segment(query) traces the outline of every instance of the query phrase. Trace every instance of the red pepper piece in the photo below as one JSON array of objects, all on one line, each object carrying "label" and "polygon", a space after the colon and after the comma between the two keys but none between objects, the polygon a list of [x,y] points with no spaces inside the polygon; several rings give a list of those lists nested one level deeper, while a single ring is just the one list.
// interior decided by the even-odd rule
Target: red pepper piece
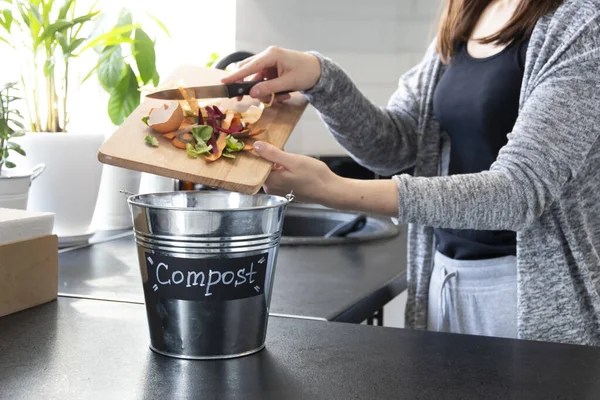
[{"label": "red pepper piece", "polygon": [[220,109],[216,106],[213,106],[213,108],[214,112],[217,117],[224,116],[224,115]]},{"label": "red pepper piece", "polygon": [[213,133],[213,135],[209,140],[207,143],[207,145],[211,145],[212,146],[211,151],[211,153],[216,154],[218,151],[217,145],[217,141],[215,136]]},{"label": "red pepper piece", "polygon": [[215,113],[211,106],[206,106],[205,108],[207,112],[207,115],[208,119],[215,119]]},{"label": "red pepper piece", "polygon": [[227,129],[220,127],[217,128],[217,130],[229,134],[234,134],[242,132],[242,127],[238,125],[239,126],[234,126]]}]

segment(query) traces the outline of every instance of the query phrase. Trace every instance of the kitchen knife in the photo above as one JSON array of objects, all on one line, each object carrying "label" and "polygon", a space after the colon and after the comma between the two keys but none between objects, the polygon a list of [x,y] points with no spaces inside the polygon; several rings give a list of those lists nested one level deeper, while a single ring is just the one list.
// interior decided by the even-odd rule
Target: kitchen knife
[{"label": "kitchen knife", "polygon": [[[206,86],[186,87],[181,89],[186,90],[189,95],[197,99],[214,98],[232,98],[240,96],[249,95],[251,88],[262,81],[246,81],[237,83]],[[165,100],[185,100],[179,89],[169,89],[155,92],[146,95],[146,97]],[[290,91],[276,93],[277,95],[290,93]]]}]

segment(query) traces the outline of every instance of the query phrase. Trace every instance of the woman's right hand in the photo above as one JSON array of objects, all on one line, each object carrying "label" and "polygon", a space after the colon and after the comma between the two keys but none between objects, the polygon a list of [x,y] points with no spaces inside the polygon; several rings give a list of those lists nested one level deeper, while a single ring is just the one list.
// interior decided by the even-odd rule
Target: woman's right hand
[{"label": "woman's right hand", "polygon": [[[268,49],[256,55],[246,59],[238,63],[238,69],[221,79],[225,84],[243,81],[249,76],[249,80],[264,80],[264,82],[255,85],[250,92],[251,97],[269,101],[272,93],[287,91],[299,91],[311,89],[319,80],[321,76],[321,68],[319,59],[311,54],[274,47],[269,47]],[[282,101],[290,97],[285,94],[277,96],[277,100]]]}]

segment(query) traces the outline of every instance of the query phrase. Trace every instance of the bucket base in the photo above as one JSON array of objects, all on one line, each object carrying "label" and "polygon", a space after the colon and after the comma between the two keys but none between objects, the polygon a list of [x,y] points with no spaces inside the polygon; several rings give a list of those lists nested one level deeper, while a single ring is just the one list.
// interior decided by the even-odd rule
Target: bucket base
[{"label": "bucket base", "polygon": [[237,354],[230,355],[216,356],[189,356],[177,354],[170,353],[162,351],[156,349],[151,345],[148,347],[154,352],[161,355],[176,358],[190,360],[217,360],[237,358],[246,356],[254,354],[259,352],[265,348],[265,344],[264,344],[258,348],[245,352]]}]

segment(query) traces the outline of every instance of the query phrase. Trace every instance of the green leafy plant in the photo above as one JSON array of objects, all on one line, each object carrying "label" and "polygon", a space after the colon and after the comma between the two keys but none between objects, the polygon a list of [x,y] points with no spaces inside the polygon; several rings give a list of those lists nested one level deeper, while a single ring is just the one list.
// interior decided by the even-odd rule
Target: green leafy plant
[{"label": "green leafy plant", "polygon": [[11,94],[11,90],[15,90],[16,82],[11,82],[0,87],[0,173],[5,165],[6,168],[13,168],[17,165],[7,159],[12,151],[25,156],[24,150],[16,143],[10,140],[23,135],[22,131],[24,128],[21,113],[11,105],[19,99]]},{"label": "green leafy plant", "polygon": [[95,9],[95,4],[86,12],[81,14],[77,13],[77,0],[71,0],[0,0],[0,40],[8,44],[15,50],[15,54],[21,62],[21,82],[28,111],[29,129],[35,132],[45,131],[58,132],[65,131],[68,124],[68,98],[70,87],[71,62],[90,49],[104,48],[111,45],[117,45],[125,41],[132,40],[126,36],[138,28],[132,24],[124,23],[107,31],[96,29],[102,15],[100,11]]},{"label": "green leafy plant", "polygon": [[209,57],[209,60],[205,63],[206,67],[212,67],[213,65],[220,57],[218,53],[213,52]]},{"label": "green leafy plant", "polygon": [[[135,26],[134,30],[127,30],[113,40],[98,47],[98,63],[92,72],[96,69],[98,79],[101,85],[110,95],[107,110],[111,121],[116,125],[120,125],[141,102],[141,89],[145,86],[158,85],[160,78],[156,66],[156,60],[155,43],[141,27],[139,23],[134,24],[132,14],[126,10],[122,10],[117,22],[111,31],[119,31],[125,27]],[[151,17],[168,36],[169,32],[157,18]]]}]

